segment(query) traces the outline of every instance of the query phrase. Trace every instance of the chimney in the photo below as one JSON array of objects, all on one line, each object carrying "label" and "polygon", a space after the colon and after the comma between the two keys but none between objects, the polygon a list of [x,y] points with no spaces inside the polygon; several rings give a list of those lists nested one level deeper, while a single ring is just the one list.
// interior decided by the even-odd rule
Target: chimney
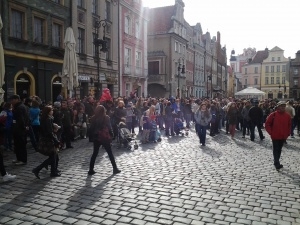
[{"label": "chimney", "polygon": [[220,32],[218,30],[217,35],[217,43],[221,43],[220,36]]}]

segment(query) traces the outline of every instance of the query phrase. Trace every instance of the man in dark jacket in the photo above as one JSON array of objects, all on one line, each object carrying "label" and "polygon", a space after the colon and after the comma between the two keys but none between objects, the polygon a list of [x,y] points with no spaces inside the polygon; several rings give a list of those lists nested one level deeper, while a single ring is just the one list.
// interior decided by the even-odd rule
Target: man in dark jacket
[{"label": "man in dark jacket", "polygon": [[263,135],[261,128],[261,122],[263,118],[263,110],[258,105],[258,101],[254,101],[254,106],[251,107],[248,115],[250,119],[250,137],[251,141],[254,141],[255,137],[255,128],[256,126],[259,134],[259,136],[262,141],[265,137]]},{"label": "man in dark jacket", "polygon": [[20,95],[14,95],[10,97],[11,104],[13,105],[13,123],[12,127],[14,144],[14,149],[16,156],[17,159],[13,161],[16,165],[25,165],[27,162],[27,151],[26,147],[27,141],[27,132],[29,129],[30,122],[26,107],[20,99]]},{"label": "man in dark jacket", "polygon": [[69,108],[66,100],[63,100],[61,103],[61,107],[62,123],[63,127],[62,136],[62,141],[66,144],[66,148],[73,148],[73,146],[71,144],[71,134],[72,130],[73,120],[74,114],[73,116],[73,111]]}]

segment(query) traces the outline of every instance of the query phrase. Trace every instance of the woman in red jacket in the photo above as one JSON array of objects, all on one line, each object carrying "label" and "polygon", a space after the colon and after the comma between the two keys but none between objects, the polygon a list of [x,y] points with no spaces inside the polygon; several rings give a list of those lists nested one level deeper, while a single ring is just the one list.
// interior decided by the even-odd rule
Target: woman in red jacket
[{"label": "woman in red jacket", "polygon": [[271,137],[273,145],[273,149],[274,165],[276,169],[277,170],[278,170],[284,167],[280,164],[280,158],[283,145],[286,140],[289,136],[291,131],[291,118],[289,114],[285,111],[286,104],[284,101],[280,101],[277,105],[276,111],[275,111],[268,116],[266,121],[265,124],[265,128],[268,133]]}]

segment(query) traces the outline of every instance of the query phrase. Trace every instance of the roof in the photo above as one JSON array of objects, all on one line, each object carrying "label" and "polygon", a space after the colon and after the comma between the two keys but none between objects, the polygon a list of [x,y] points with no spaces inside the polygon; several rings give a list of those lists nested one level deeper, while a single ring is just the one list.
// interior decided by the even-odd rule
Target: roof
[{"label": "roof", "polygon": [[259,90],[259,89],[252,87],[248,87],[240,91],[235,93],[235,95],[239,96],[244,95],[249,96],[247,95],[251,96],[250,95],[252,96],[257,95],[261,95],[261,96],[265,95],[265,92]]},{"label": "roof", "polygon": [[265,60],[268,56],[268,49],[266,49],[262,51],[257,51],[255,55],[253,56],[252,61],[248,64],[262,63],[264,59]]},{"label": "roof", "polygon": [[169,32],[169,31],[173,26],[172,16],[175,14],[175,6],[173,5],[171,6],[169,6],[154,8],[149,9],[149,16],[148,33],[150,34],[165,33]]},{"label": "roof", "polygon": [[269,51],[283,51],[283,49],[282,49],[277,46],[276,46]]},{"label": "roof", "polygon": [[161,51],[152,51],[148,52],[148,57],[161,56],[165,56],[167,55],[163,52],[165,51],[159,50]]}]

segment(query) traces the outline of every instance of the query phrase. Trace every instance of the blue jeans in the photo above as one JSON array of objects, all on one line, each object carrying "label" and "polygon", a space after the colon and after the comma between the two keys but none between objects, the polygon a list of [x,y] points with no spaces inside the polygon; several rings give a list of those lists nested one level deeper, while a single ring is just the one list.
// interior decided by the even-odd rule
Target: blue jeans
[{"label": "blue jeans", "polygon": [[203,126],[199,124],[196,124],[196,131],[199,137],[200,141],[201,144],[205,145],[206,136],[206,132],[207,126]]},{"label": "blue jeans", "polygon": [[275,167],[281,166],[280,165],[280,161],[279,161],[280,159],[282,148],[285,141],[286,140],[272,140],[273,146],[273,151],[274,163]]}]

